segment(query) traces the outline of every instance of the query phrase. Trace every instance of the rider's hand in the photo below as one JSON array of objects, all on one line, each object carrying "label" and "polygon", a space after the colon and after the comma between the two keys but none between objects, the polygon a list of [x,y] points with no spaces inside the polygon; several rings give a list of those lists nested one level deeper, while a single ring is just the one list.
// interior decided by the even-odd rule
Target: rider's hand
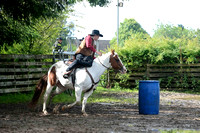
[{"label": "rider's hand", "polygon": [[102,56],[102,53],[97,51],[95,52],[100,56]]}]

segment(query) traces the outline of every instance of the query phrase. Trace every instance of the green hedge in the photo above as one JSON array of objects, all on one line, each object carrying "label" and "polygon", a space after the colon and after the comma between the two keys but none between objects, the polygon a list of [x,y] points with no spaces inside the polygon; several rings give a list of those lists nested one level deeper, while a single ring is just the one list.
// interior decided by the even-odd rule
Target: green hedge
[{"label": "green hedge", "polygon": [[[126,41],[124,46],[122,47],[118,47],[117,45],[113,45],[112,44],[111,49],[116,49],[114,50],[118,53],[127,69],[134,68],[139,68],[146,67],[146,64],[178,64],[176,63],[191,64],[197,63],[199,62],[200,52],[200,44],[198,39],[196,38],[188,39],[183,37],[178,39],[176,38],[172,39],[168,38],[154,38],[146,37],[142,34],[137,34],[135,35],[130,38],[133,38]],[[129,77],[127,76],[123,76],[123,80],[121,80],[125,82],[120,84],[128,84],[128,80],[126,80],[125,81],[125,77],[128,79]],[[196,84],[192,83],[194,87],[198,86],[197,83],[199,83],[200,81],[195,81]],[[187,84],[188,87],[187,81],[184,80],[184,83],[175,83],[178,84]],[[187,89],[187,87],[182,87],[184,88],[176,88],[180,90],[183,89]],[[195,91],[198,91],[199,89],[193,87]],[[186,79],[189,77],[179,77],[182,78]]]},{"label": "green hedge", "polygon": [[198,39],[196,38],[191,39],[193,40],[189,40],[184,38],[180,39],[160,38],[143,38],[139,37],[142,35],[138,34],[131,39],[126,41],[124,46],[119,48],[116,44],[110,47],[115,49],[115,50],[126,64],[128,66],[137,68],[142,66],[147,63],[152,64],[170,64],[181,63],[181,59],[184,61],[182,62],[188,64],[193,63],[197,63],[200,56],[200,44]]}]

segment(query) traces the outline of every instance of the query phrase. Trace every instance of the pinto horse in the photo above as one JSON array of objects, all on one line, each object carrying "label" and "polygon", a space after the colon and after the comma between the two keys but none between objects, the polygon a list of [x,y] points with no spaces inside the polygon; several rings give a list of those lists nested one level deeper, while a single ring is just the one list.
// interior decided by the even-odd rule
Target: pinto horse
[{"label": "pinto horse", "polygon": [[[73,103],[68,105],[68,106],[64,105],[61,110],[65,110],[66,108],[70,108],[77,104],[81,103],[81,95],[84,91],[84,95],[82,103],[82,111],[83,115],[87,115],[86,111],[85,113],[85,108],[88,97],[93,93],[94,89],[97,85],[97,83],[100,79],[101,75],[105,72],[104,71],[112,67],[113,69],[118,70],[123,74],[127,71],[125,67],[122,62],[118,56],[114,51],[115,50],[111,50],[111,52],[109,52],[95,59],[94,60],[92,67],[87,68],[87,70],[84,68],[78,68],[76,71],[75,76],[76,74],[76,79],[74,84],[72,84],[72,78],[70,77],[67,79],[63,78],[64,73],[65,73],[68,66],[62,61],[60,61],[56,63],[51,66],[48,72],[48,74],[44,75],[39,81],[36,87],[34,95],[31,102],[30,101],[30,106],[34,107],[37,103],[42,93],[44,92],[43,112],[46,116],[48,113],[46,109],[48,97],[51,95],[50,99],[51,101],[52,97],[63,92],[67,89],[75,89],[75,91],[76,101]],[[57,87],[53,93],[51,94],[51,92],[54,86],[58,86]]]}]

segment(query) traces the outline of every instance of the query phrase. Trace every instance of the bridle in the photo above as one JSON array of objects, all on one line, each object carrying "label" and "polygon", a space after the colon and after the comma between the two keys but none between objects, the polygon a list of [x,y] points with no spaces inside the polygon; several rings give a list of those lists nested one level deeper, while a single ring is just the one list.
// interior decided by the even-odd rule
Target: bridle
[{"label": "bridle", "polygon": [[[92,82],[92,86],[85,92],[88,92],[93,89],[94,86],[98,84],[99,80],[98,82],[94,82],[94,80],[92,76],[89,72],[85,66],[85,69],[89,76]],[[119,70],[123,71],[123,65],[121,64],[119,59],[117,57],[117,59],[113,57],[115,55],[111,54],[110,57],[111,60],[111,55],[117,63],[118,67],[120,68],[118,69],[114,68],[115,70]],[[98,58],[98,60],[102,66],[108,69],[110,68],[106,66],[102,63],[101,62],[99,58],[100,57],[96,57]],[[112,62],[110,62],[112,67],[113,67],[112,64]],[[119,66],[120,66],[121,67],[119,67]]]},{"label": "bridle", "polygon": [[[113,67],[112,62],[111,63],[111,64],[113,68],[113,69],[118,70],[119,70],[123,71],[124,67],[121,63],[119,59],[114,57],[114,56],[113,54],[113,58],[117,64],[117,67]],[[115,56],[117,56],[116,54]]]},{"label": "bridle", "polygon": [[[113,69],[117,70],[121,70],[122,71],[123,70],[123,66],[120,62],[120,60],[113,57],[115,55],[111,54],[110,57],[110,61],[112,57],[116,62],[117,64],[117,68],[115,68],[112,66],[112,62],[110,62],[112,67],[113,67]],[[102,63],[101,62],[98,56],[98,61],[99,61],[101,65],[108,69],[110,69],[110,68],[106,66]]]}]

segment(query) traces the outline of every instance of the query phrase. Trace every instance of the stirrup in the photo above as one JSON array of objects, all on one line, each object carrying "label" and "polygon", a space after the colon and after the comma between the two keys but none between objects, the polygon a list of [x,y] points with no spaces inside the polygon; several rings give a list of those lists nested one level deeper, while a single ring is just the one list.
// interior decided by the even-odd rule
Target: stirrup
[{"label": "stirrup", "polygon": [[69,76],[73,70],[72,70],[70,71],[69,71],[63,75],[63,79],[64,77],[65,79],[69,77]]},{"label": "stirrup", "polygon": [[67,79],[69,76],[69,74],[65,74],[64,73],[63,78]]}]

